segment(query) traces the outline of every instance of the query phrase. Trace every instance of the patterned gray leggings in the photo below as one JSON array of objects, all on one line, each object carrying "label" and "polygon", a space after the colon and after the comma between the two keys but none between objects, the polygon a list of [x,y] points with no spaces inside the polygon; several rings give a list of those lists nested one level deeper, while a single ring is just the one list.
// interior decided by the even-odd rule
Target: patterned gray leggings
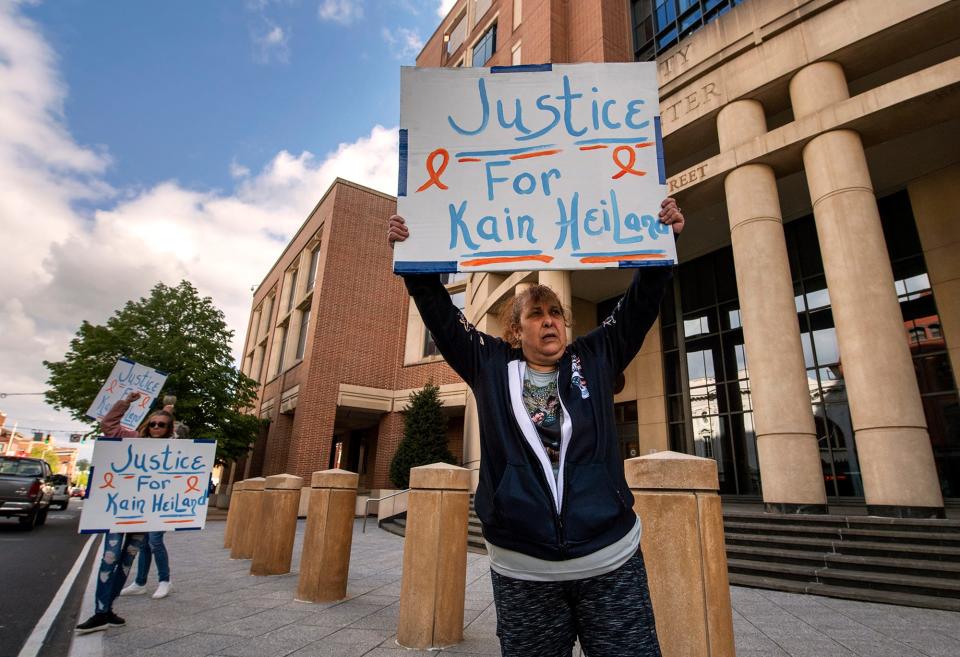
[{"label": "patterned gray leggings", "polygon": [[637,554],[615,571],[588,579],[558,582],[538,582],[514,579],[491,571],[494,599],[497,612],[497,634],[500,639],[502,657],[571,657],[575,640],[579,638],[584,654],[590,657],[661,657],[642,554],[638,549]]}]

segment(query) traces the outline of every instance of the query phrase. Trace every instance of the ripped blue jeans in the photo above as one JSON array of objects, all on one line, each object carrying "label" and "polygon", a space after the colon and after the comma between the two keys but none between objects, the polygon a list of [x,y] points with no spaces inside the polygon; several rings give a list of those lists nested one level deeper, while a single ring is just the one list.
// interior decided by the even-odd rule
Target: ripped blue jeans
[{"label": "ripped blue jeans", "polygon": [[113,602],[119,595],[125,583],[134,560],[137,556],[144,542],[146,534],[140,533],[120,534],[116,533],[107,533],[104,540],[104,549],[99,568],[95,598],[95,613],[107,613],[111,611]]}]

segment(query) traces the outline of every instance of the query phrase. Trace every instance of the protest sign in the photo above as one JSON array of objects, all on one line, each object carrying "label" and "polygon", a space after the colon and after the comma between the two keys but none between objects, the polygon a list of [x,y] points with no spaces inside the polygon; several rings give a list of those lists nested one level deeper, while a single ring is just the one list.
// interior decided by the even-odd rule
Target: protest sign
[{"label": "protest sign", "polygon": [[132,404],[121,421],[121,425],[129,429],[136,429],[144,417],[149,411],[152,403],[162,388],[167,378],[167,374],[121,357],[87,412],[88,417],[99,420],[105,416],[117,401],[122,400],[129,392],[138,391],[142,396]]},{"label": "protest sign", "polygon": [[394,269],[397,273],[553,269],[565,270],[669,264],[677,260],[672,231],[657,220],[660,204],[666,195],[655,62],[609,64],[547,65],[460,69],[401,69],[401,114],[398,213],[407,219],[411,237],[395,246]]},{"label": "protest sign", "polygon": [[96,441],[88,481],[88,492],[80,520],[80,533],[116,532],[120,533],[193,529],[202,529],[205,521],[208,497],[208,482],[214,463],[216,444],[213,440],[190,440],[101,437]]}]

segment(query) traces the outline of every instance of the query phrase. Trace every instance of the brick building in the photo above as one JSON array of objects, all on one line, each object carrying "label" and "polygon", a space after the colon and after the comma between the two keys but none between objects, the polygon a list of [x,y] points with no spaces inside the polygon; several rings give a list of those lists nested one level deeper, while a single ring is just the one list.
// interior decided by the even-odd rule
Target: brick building
[{"label": "brick building", "polygon": [[[544,62],[657,61],[668,186],[691,223],[679,247],[679,265],[658,322],[626,374],[616,400],[623,457],[670,449],[717,459],[722,494],[763,501],[772,509],[822,511],[829,504],[854,502],[879,515],[937,515],[960,498],[960,405],[955,374],[960,364],[960,217],[960,37],[960,3],[940,0],[590,0],[458,0],[417,57],[417,66],[491,66]],[[265,383],[259,413],[275,420],[253,454],[249,471],[306,473],[329,465],[338,452],[345,467],[358,466],[368,488],[386,488],[385,472],[398,436],[405,392],[432,378],[443,385],[463,464],[475,469],[479,451],[470,393],[430,351],[429,339],[390,269],[382,221],[393,210],[393,199],[339,180],[329,191],[256,294],[243,367]],[[495,311],[523,285],[539,279],[555,288],[573,312],[575,336],[595,326],[630,279],[625,272],[474,274],[451,284],[469,319],[484,331],[498,333]],[[320,319],[305,335],[302,360],[291,353],[303,315]],[[318,243],[316,283],[291,271],[307,272]],[[279,361],[273,343],[285,334],[286,351]]]},{"label": "brick building", "polygon": [[[402,435],[401,412],[411,391],[431,381],[440,386],[443,401],[450,414],[449,439],[453,454],[461,454],[465,386],[428,345],[421,324],[405,342],[407,295],[401,281],[392,274],[392,253],[385,241],[385,221],[396,209],[395,198],[339,178],[331,185],[254,294],[242,370],[262,384],[256,412],[270,422],[242,469],[248,476],[288,472],[307,477],[315,470],[336,466],[361,473],[361,488],[389,488],[388,474],[390,459]],[[451,284],[453,293],[462,292],[465,282]]]}]

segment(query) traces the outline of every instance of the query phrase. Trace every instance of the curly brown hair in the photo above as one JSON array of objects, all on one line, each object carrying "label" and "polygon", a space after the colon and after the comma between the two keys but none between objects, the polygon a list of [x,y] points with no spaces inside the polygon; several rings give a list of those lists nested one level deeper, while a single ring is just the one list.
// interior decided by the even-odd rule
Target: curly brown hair
[{"label": "curly brown hair", "polygon": [[517,333],[520,327],[520,319],[524,306],[528,303],[538,304],[544,302],[551,305],[556,304],[561,310],[565,327],[570,328],[570,313],[563,305],[560,299],[554,290],[548,286],[540,284],[533,284],[514,296],[512,301],[504,304],[499,312],[503,339],[515,348],[520,348],[520,342]]}]

